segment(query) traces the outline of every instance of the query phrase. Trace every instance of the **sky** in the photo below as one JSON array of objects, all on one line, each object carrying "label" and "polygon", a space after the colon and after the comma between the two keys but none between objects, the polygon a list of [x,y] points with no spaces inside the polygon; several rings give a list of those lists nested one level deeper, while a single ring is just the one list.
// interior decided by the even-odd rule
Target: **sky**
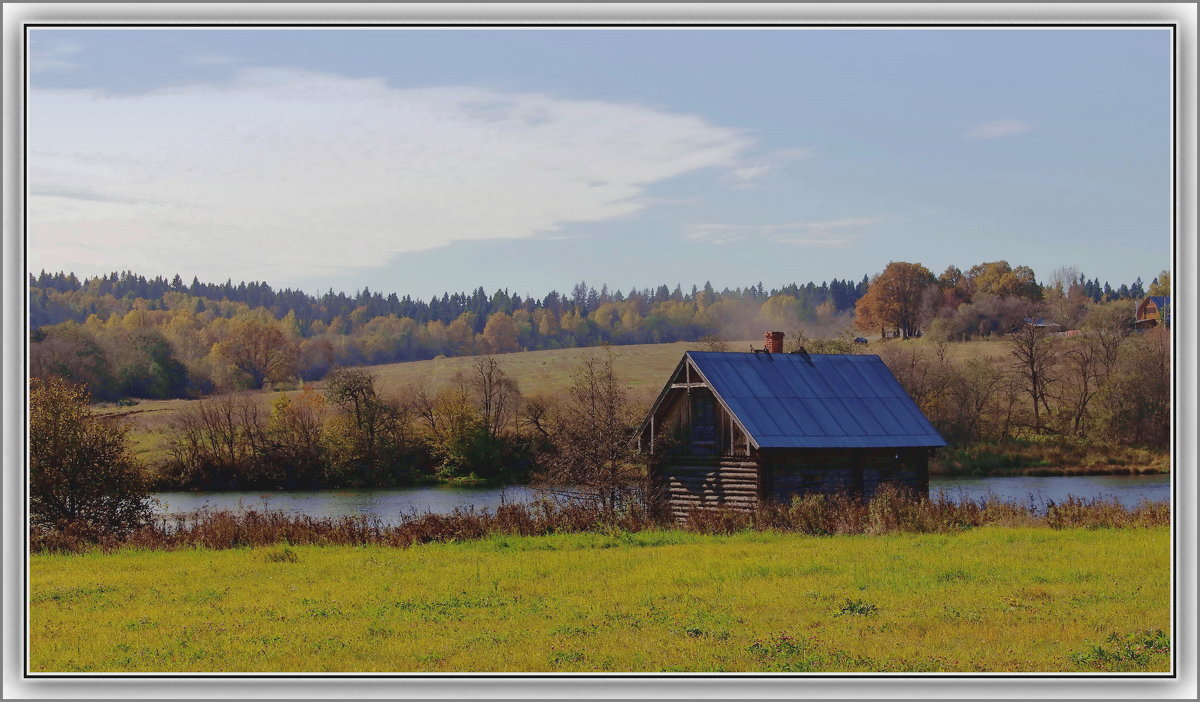
[{"label": "sky", "polygon": [[120,270],[215,282],[257,280],[311,292],[372,290],[421,298],[480,287],[536,297],[581,282],[623,290],[665,285],[767,286],[872,276],[892,261],[918,261],[934,272],[996,260],[1032,267],[1042,281],[1064,265],[1114,285],[1150,279],[1171,265],[1171,35],[1165,29],[369,29],[36,29],[30,29],[27,210],[29,268],[88,276]]}]

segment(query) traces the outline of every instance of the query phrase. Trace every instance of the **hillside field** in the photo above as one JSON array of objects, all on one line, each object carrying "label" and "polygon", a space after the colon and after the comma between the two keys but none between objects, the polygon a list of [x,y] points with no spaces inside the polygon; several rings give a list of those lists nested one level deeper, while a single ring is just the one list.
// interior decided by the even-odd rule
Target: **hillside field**
[{"label": "hillside field", "polygon": [[1170,537],[1169,528],[1075,529],[985,527],[954,534],[896,533],[878,536],[811,536],[773,532],[740,532],[726,537],[664,531],[509,536],[408,548],[317,546],[36,555],[30,558],[30,667],[34,672],[211,671],[770,671],[1015,672],[1168,671],[1170,666]]},{"label": "hillside field", "polygon": [[[660,344],[612,346],[616,375],[629,391],[633,400],[648,407],[685,351],[703,349],[703,342],[677,342]],[[526,395],[561,393],[569,386],[573,372],[586,357],[603,353],[603,349],[593,347],[511,353],[496,356],[506,373],[517,381],[521,392]],[[144,461],[155,461],[165,457],[165,444],[170,423],[175,414],[194,400],[175,399],[171,400],[141,400],[133,407],[121,407],[109,402],[98,406],[99,413],[129,418],[132,426],[131,437],[137,457]],[[409,389],[424,384],[431,390],[447,384],[457,371],[469,369],[478,356],[447,358],[363,367],[376,376],[378,386],[384,396],[403,397]],[[958,357],[982,355],[995,356],[1007,353],[1007,346],[1001,341],[975,341],[949,344],[947,352]],[[933,349],[933,343],[923,340],[881,342],[874,340],[862,353],[875,353],[886,343]],[[280,392],[295,393],[299,390],[265,390],[255,392],[265,408]],[[761,348],[764,343],[760,340],[728,342],[731,351],[748,351],[751,345]],[[319,390],[323,390],[324,382],[309,383]]]}]

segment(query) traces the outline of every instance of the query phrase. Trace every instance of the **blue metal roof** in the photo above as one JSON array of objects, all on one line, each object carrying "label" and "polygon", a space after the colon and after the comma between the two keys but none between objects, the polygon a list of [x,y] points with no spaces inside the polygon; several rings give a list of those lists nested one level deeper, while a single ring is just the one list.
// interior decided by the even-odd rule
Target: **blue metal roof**
[{"label": "blue metal roof", "polygon": [[732,353],[726,352],[686,352],[688,357],[717,397],[728,407],[759,448],[830,448],[939,447],[947,445],[877,355]]}]

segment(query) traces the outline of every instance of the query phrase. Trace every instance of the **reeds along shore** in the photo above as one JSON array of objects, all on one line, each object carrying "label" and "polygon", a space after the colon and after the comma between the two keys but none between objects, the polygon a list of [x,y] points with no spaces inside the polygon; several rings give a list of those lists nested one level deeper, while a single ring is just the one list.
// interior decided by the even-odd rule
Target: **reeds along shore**
[{"label": "reeds along shore", "polygon": [[693,510],[681,524],[636,503],[617,510],[604,510],[589,504],[541,501],[503,505],[494,510],[460,508],[448,514],[408,514],[391,524],[374,515],[314,517],[275,511],[203,511],[157,518],[152,524],[123,534],[99,534],[70,524],[32,530],[30,548],[35,553],[71,553],[91,550],[204,548],[223,549],[281,544],[409,546],[422,543],[473,540],[495,535],[532,536],[566,532],[633,532],[657,529],[676,529],[705,534],[725,534],[745,530],[768,530],[815,535],[856,534],[881,534],[893,532],[948,533],[983,526],[1067,528],[1132,528],[1170,525],[1170,508],[1167,503],[1145,501],[1130,509],[1115,499],[1069,497],[1063,502],[1025,503],[993,497],[977,500],[919,496],[900,490],[884,489],[868,502],[851,495],[810,495],[794,499],[790,504],[767,504],[752,512],[721,509]]}]

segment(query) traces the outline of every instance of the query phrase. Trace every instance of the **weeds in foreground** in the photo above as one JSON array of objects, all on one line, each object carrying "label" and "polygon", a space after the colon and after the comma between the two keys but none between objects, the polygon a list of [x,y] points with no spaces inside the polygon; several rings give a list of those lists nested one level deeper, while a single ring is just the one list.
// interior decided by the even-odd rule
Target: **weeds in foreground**
[{"label": "weeds in foreground", "polygon": [[834,616],[843,616],[847,615],[868,616],[878,614],[879,610],[877,605],[860,600],[854,600],[846,599],[845,603]]},{"label": "weeds in foreground", "polygon": [[1146,630],[1122,636],[1113,631],[1105,640],[1103,644],[1095,645],[1083,652],[1071,654],[1070,659],[1078,667],[1082,669],[1113,672],[1145,669],[1153,664],[1165,664],[1171,650],[1170,637],[1161,630]]},{"label": "weeds in foreground", "polygon": [[[1052,528],[1128,528],[1170,525],[1170,509],[1167,503],[1145,501],[1130,509],[1115,499],[1070,497],[1061,503],[1047,503],[1044,509],[997,497],[952,499],[943,494],[931,498],[898,489],[883,489],[867,502],[854,495],[808,495],[794,499],[790,504],[768,503],[751,512],[722,509],[693,510],[681,524],[637,504],[615,512],[580,503],[538,502],[501,505],[496,510],[460,508],[448,514],[409,514],[392,525],[373,515],[314,517],[270,510],[204,511],[158,518],[155,522],[120,538],[69,525],[31,530],[31,551],[68,553],[98,548],[172,549],[198,547],[217,549],[278,545],[377,545],[403,547],[424,543],[474,540],[496,535],[525,536],[588,532],[614,536],[654,529],[677,528],[700,534],[727,534],[747,530],[774,531],[815,535],[911,533],[949,533],[982,526],[1040,526]],[[290,563],[287,549],[269,558]]]}]

